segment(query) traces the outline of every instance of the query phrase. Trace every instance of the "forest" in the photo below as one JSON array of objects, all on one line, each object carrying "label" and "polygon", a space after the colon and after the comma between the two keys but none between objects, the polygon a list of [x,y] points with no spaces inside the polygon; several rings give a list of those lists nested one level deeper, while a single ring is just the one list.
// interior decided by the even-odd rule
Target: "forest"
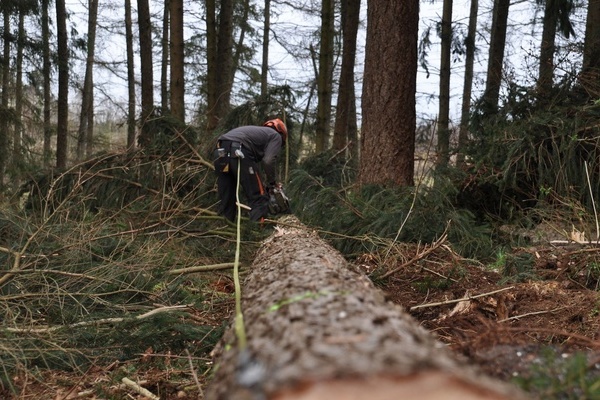
[{"label": "forest", "polygon": [[[359,393],[384,393],[394,399],[402,392],[384,377],[390,374],[420,388],[419,376],[460,381],[477,392],[491,391],[499,398],[600,399],[600,218],[600,0],[405,0],[401,1],[353,0],[0,0],[0,399],[218,399],[301,398],[297,389],[340,380]],[[212,154],[218,135],[241,125],[261,125],[272,117],[284,120],[290,136],[279,157],[278,176],[290,200],[292,216],[275,215],[259,224],[244,216],[233,223],[220,216]],[[410,347],[402,339],[415,338]]]}]

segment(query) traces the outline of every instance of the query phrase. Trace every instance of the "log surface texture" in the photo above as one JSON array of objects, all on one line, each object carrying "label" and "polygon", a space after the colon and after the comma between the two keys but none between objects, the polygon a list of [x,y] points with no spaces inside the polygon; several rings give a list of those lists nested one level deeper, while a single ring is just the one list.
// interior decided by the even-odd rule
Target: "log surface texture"
[{"label": "log surface texture", "polygon": [[495,381],[477,373],[474,369],[457,361],[446,348],[399,306],[387,302],[382,294],[365,275],[353,270],[339,252],[303,226],[290,215],[261,246],[242,288],[242,305],[248,345],[242,352],[238,348],[233,327],[227,330],[215,354],[215,371],[206,394],[208,400],[278,399],[335,400],[365,399],[372,400],[411,399],[516,399],[524,397],[514,387]]}]

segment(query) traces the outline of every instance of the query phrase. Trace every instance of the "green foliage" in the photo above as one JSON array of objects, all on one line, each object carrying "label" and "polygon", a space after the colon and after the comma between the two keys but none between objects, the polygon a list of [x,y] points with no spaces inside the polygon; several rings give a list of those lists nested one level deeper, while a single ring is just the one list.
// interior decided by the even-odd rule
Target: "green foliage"
[{"label": "green foliage", "polygon": [[450,182],[440,179],[438,184],[430,188],[422,188],[417,192],[412,188],[384,188],[377,186],[365,186],[358,188],[347,184],[352,180],[354,172],[343,161],[330,158],[325,154],[305,160],[291,175],[291,181],[287,188],[292,201],[292,209],[304,222],[330,232],[328,236],[338,249],[348,255],[364,252],[374,251],[377,246],[375,238],[394,239],[403,242],[433,242],[443,234],[449,222],[448,237],[454,248],[469,256],[479,255],[487,257],[494,252],[495,243],[491,227],[477,220],[474,214],[467,210],[457,208],[452,201],[456,193]]},{"label": "green foliage", "polygon": [[585,353],[576,353],[572,355],[564,355],[551,348],[546,348],[542,353],[541,359],[531,367],[530,371],[514,381],[525,390],[532,393],[537,398],[547,400],[557,399],[590,400],[600,398],[600,374],[596,368],[589,368]]},{"label": "green foliage", "polygon": [[146,154],[151,155],[156,155],[162,157],[176,155],[189,155],[199,139],[199,133],[194,127],[187,125],[178,119],[167,113],[160,115],[163,110],[157,109],[152,117],[144,122],[144,128],[139,138],[139,145]]},{"label": "green foliage", "polygon": [[553,90],[551,103],[547,98],[540,99],[534,90],[514,84],[509,85],[508,95],[499,111],[491,115],[481,107],[473,114],[471,121],[471,132],[474,138],[468,150],[472,164],[468,172],[470,178],[463,199],[474,197],[474,203],[484,199],[487,211],[503,219],[517,217],[536,205],[539,200],[551,201],[562,198],[572,198],[590,209],[593,201],[600,199],[600,150],[598,121],[600,117],[600,105],[590,102],[572,82],[564,81]]},{"label": "green foliage", "polygon": [[[15,371],[32,371],[32,366],[84,371],[92,363],[131,359],[151,347],[156,352],[179,352],[188,348],[195,357],[205,357],[222,333],[222,327],[198,323],[197,314],[208,314],[221,305],[209,299],[215,295],[213,284],[214,274],[171,275],[170,270],[232,261],[235,247],[233,227],[210,210],[216,202],[212,171],[189,162],[187,158],[149,159],[140,154],[134,156],[106,154],[61,175],[46,175],[29,185],[29,206],[23,209],[6,209],[0,212],[0,313],[0,378],[9,390]],[[247,264],[254,253],[256,244],[266,233],[245,226],[241,264]],[[140,318],[145,313],[166,306],[168,311]],[[185,309],[168,308],[183,305],[190,307]]]},{"label": "green foliage", "polygon": [[[214,184],[213,171],[202,165],[197,160],[187,156],[177,157],[150,157],[141,151],[135,154],[115,153],[101,154],[64,172],[54,171],[42,172],[23,185],[18,195],[26,198],[25,208],[36,211],[51,212],[61,207],[69,207],[72,212],[76,211],[83,214],[90,211],[95,212],[102,209],[119,209],[123,207],[136,207],[150,211],[149,206],[156,205],[162,207],[176,207],[184,203],[191,204],[200,202],[210,205],[216,201],[216,195],[212,190]],[[162,198],[161,202],[156,202],[156,198]]]},{"label": "green foliage", "polygon": [[535,272],[535,263],[534,256],[529,253],[520,253],[516,254],[508,253],[503,256],[503,264],[501,270],[505,282],[523,282],[537,279]]}]

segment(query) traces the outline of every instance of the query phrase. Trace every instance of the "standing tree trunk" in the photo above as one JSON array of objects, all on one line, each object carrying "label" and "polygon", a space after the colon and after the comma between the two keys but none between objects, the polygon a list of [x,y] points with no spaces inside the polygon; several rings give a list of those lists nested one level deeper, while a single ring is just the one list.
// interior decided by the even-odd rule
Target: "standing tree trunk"
[{"label": "standing tree trunk", "polygon": [[162,54],[161,67],[161,76],[160,83],[161,103],[162,113],[165,114],[169,109],[169,85],[168,81],[169,69],[169,42],[170,8],[171,4],[170,0],[164,0],[163,11],[162,40],[161,42],[162,46],[161,50]]},{"label": "standing tree trunk", "polygon": [[209,400],[252,399],[288,400],[295,399],[327,400],[366,399],[418,399],[422,400],[459,399],[518,399],[524,397],[511,386],[491,380],[453,359],[450,353],[400,307],[390,304],[366,276],[359,272],[352,271],[342,255],[305,227],[301,226],[296,218],[286,218],[283,226],[264,242],[255,259],[242,290],[243,330],[239,324],[227,331],[223,338],[216,370],[205,397]]},{"label": "standing tree trunk", "polygon": [[543,102],[553,87],[555,44],[557,31],[561,33],[564,37],[569,38],[574,32],[570,19],[573,7],[572,0],[545,0],[545,9],[544,13],[542,37],[540,49],[540,60],[537,87],[539,93],[539,97]]},{"label": "standing tree trunk", "polygon": [[492,28],[491,33],[486,85],[483,97],[483,111],[485,115],[490,116],[498,110],[499,95],[502,78],[504,52],[506,40],[507,24],[510,0],[494,0]]},{"label": "standing tree trunk", "polygon": [[69,53],[66,21],[67,17],[65,4],[65,0],[56,0],[55,5],[56,9],[57,25],[58,59],[58,90],[57,113],[57,135],[56,164],[57,168],[62,169],[66,167],[68,155],[68,137],[69,99],[68,95],[69,89]]},{"label": "standing tree trunk", "polygon": [[464,83],[463,86],[463,94],[461,110],[461,118],[459,132],[457,155],[457,167],[463,167],[465,162],[465,151],[468,144],[469,126],[473,77],[475,53],[475,43],[477,32],[477,24],[478,0],[471,0],[470,14],[469,19],[468,32],[465,43],[466,50]]},{"label": "standing tree trunk", "polygon": [[584,43],[584,51],[581,77],[580,79],[585,89],[587,90],[590,97],[595,98],[600,97],[600,88],[598,85],[600,74],[600,0],[589,0],[587,13],[586,28]]},{"label": "standing tree trunk", "polygon": [[264,13],[263,37],[262,50],[261,80],[261,97],[266,98],[268,87],[269,54],[270,32],[270,8],[271,0],[265,0]]},{"label": "standing tree trunk", "polygon": [[216,129],[221,120],[229,110],[231,90],[233,82],[230,78],[234,75],[232,71],[233,65],[233,15],[234,7],[233,0],[221,0],[220,6],[219,19],[216,15],[216,5],[214,0],[207,0],[206,4],[207,10],[207,88],[208,92],[207,101],[207,131],[211,132]]},{"label": "standing tree trunk", "polygon": [[[21,153],[23,130],[23,55],[26,38],[25,26],[24,26],[26,10],[22,6],[19,11],[18,35],[17,42],[16,77],[15,90],[15,104],[16,124],[13,133],[13,159],[16,162],[20,162],[21,158]],[[15,188],[20,184],[16,181],[13,183]]]},{"label": "standing tree trunk", "polygon": [[132,18],[131,11],[131,0],[125,0],[125,17],[126,39],[127,68],[128,101],[127,126],[127,146],[128,152],[132,153],[135,149],[136,124],[135,121],[136,117],[135,80],[134,59],[133,40]]},{"label": "standing tree trunk", "polygon": [[441,50],[440,73],[439,105],[437,131],[437,167],[443,168],[448,166],[450,155],[450,137],[449,120],[450,98],[451,53],[452,41],[452,12],[453,0],[443,0],[443,10],[441,26]]},{"label": "standing tree trunk", "polygon": [[51,143],[53,130],[51,120],[51,71],[50,48],[49,37],[50,39],[49,18],[49,0],[42,0],[42,15],[41,19],[43,55],[43,129],[44,133],[43,154],[43,160],[44,166],[49,167],[52,158]]},{"label": "standing tree trunk", "polygon": [[319,70],[317,80],[317,98],[318,98],[315,128],[316,132],[316,146],[315,150],[317,154],[327,150],[329,143],[331,116],[332,83],[333,65],[333,46],[335,33],[334,4],[334,0],[323,0],[321,11],[320,45],[319,54]]},{"label": "standing tree trunk", "polygon": [[182,122],[185,122],[185,106],[184,99],[185,95],[184,86],[184,15],[183,0],[170,0],[170,25],[171,39],[170,48],[171,70],[170,82],[171,114]]},{"label": "standing tree trunk", "polygon": [[10,58],[10,8],[5,5],[1,10],[3,14],[3,57],[1,65],[2,72],[1,81],[1,88],[2,90],[0,102],[0,112],[5,115],[0,118],[0,193],[4,191],[4,187],[6,168],[8,164],[8,157],[10,153],[9,148],[9,100]]},{"label": "standing tree trunk", "polygon": [[354,71],[356,54],[357,38],[361,0],[349,0],[341,2],[341,16],[343,37],[342,60],[333,138],[333,148],[338,151],[343,149],[348,145],[351,158],[356,162],[358,162],[357,153],[358,146],[356,142],[357,136],[357,131]]},{"label": "standing tree trunk", "polygon": [[362,105],[363,123],[359,180],[361,184],[390,184],[404,186],[414,186],[414,161],[416,118],[416,89],[419,0],[408,0],[400,2],[382,2],[375,0],[368,0],[366,50]]},{"label": "standing tree trunk", "polygon": [[540,51],[539,74],[538,72],[537,88],[539,96],[542,100],[548,92],[550,92],[553,82],[554,64],[553,60],[555,51],[556,27],[558,14],[557,11],[557,0],[546,0],[543,22],[543,27]]},{"label": "standing tree trunk", "polygon": [[139,31],[140,51],[141,73],[141,131],[139,139],[139,145],[143,148],[151,143],[153,134],[149,127],[148,123],[154,112],[154,94],[152,52],[152,30],[149,5],[148,0],[138,0],[138,17]]},{"label": "standing tree trunk", "polygon": [[93,134],[89,133],[93,131],[93,114],[94,110],[93,105],[94,88],[93,79],[93,73],[95,53],[95,46],[98,9],[98,0],[88,0],[89,9],[88,18],[88,36],[87,49],[86,68],[82,93],[82,99],[79,128],[78,132],[77,155],[77,160],[82,160],[92,152],[92,142]]},{"label": "standing tree trunk", "polygon": [[251,7],[252,7],[249,0],[242,0],[239,5],[242,10],[240,18],[241,23],[237,25],[239,32],[239,36],[238,40],[233,42],[232,52],[232,60],[231,64],[232,66],[229,79],[230,87],[230,91],[233,86],[235,75],[240,66],[240,61],[242,58],[244,51],[244,41],[249,28],[248,20]]}]

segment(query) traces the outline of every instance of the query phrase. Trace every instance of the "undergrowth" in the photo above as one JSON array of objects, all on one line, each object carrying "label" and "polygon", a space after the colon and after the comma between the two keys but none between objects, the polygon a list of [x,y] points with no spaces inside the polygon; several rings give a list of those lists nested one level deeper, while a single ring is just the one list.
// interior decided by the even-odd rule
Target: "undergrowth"
[{"label": "undergrowth", "polygon": [[562,354],[551,348],[545,348],[539,359],[526,374],[514,379],[515,383],[539,399],[565,399],[590,400],[600,398],[600,375],[594,365],[590,367],[588,357],[580,352],[572,354]]},{"label": "undergrowth", "polygon": [[[25,207],[5,209],[0,212],[0,303],[0,381],[3,388],[13,393],[20,391],[13,377],[21,375],[23,381],[41,379],[33,372],[39,369],[61,369],[83,373],[90,367],[135,359],[147,354],[186,354],[194,360],[199,373],[206,371],[208,354],[222,334],[223,320],[233,299],[229,292],[223,292],[220,282],[230,272],[186,273],[186,268],[232,262],[235,245],[235,231],[230,223],[215,215],[214,172],[197,164],[191,171],[189,164],[175,160],[148,160],[141,169],[153,175],[126,173],[126,166],[117,167],[117,157],[103,157],[60,175],[48,175],[32,182]],[[246,224],[243,234],[244,246],[242,266],[250,264],[257,243],[267,234]]]},{"label": "undergrowth", "polygon": [[[468,257],[488,258],[493,255],[501,238],[489,223],[479,220],[470,209],[457,207],[454,201],[457,192],[449,180],[439,178],[437,185],[400,188],[383,188],[379,186],[369,186],[357,187],[351,183],[352,171],[343,163],[324,163],[309,159],[291,174],[291,181],[287,187],[288,193],[292,200],[294,213],[309,225],[319,227],[338,250],[349,256],[375,251],[379,248],[383,239],[414,243],[418,242],[431,243],[446,233],[453,248]],[[327,159],[326,155],[320,155],[321,159]]]}]

